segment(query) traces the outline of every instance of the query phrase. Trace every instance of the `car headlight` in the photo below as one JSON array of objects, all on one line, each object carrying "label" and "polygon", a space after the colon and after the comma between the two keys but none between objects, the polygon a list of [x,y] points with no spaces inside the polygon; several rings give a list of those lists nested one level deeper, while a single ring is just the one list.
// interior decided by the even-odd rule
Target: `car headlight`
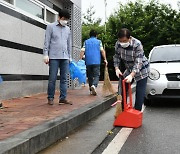
[{"label": "car headlight", "polygon": [[149,78],[152,80],[158,80],[160,77],[160,73],[155,69],[151,68],[149,74]]}]

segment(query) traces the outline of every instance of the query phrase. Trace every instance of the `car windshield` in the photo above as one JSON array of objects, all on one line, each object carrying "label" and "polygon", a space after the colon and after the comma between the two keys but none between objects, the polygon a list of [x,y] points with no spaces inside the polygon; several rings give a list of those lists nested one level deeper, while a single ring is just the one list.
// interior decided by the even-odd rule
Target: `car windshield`
[{"label": "car windshield", "polygon": [[156,63],[171,62],[180,62],[180,46],[167,46],[165,47],[155,48],[152,53],[150,59],[150,63]]}]

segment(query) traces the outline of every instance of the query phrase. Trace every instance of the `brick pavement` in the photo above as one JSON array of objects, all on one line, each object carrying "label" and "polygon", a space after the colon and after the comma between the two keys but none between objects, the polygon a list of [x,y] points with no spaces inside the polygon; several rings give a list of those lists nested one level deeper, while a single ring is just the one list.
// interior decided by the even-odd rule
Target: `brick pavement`
[{"label": "brick pavement", "polygon": [[[58,99],[59,93],[57,90],[55,97],[55,104],[52,106],[48,105],[46,97],[47,97],[46,93],[39,94],[28,97],[19,98],[8,100],[1,101],[3,102],[4,109],[0,109],[0,140],[3,140],[15,135],[26,130],[42,123],[63,115],[93,102],[101,99],[104,97],[102,93],[102,84],[100,84],[97,90],[98,94],[98,96],[93,96],[89,95],[88,86],[82,87],[81,89],[69,90],[68,91],[68,95],[67,99],[73,102],[73,105],[59,105],[58,103]],[[117,82],[113,82],[114,87],[117,88]]]}]

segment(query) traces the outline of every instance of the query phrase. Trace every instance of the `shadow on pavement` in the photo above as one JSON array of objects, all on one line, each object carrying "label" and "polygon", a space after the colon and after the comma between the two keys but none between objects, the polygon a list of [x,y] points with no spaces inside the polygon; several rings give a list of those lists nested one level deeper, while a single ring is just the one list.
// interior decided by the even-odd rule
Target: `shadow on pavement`
[{"label": "shadow on pavement", "polygon": [[180,108],[180,99],[159,99],[155,100],[152,100],[151,104],[147,107],[161,108]]}]

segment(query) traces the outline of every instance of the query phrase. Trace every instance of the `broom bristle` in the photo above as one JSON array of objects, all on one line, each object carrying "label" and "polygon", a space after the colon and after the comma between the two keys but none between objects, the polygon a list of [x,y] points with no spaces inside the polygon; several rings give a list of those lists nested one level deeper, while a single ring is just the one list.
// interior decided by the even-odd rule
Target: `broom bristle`
[{"label": "broom bristle", "polygon": [[117,96],[117,101],[121,101],[121,104],[120,102],[118,103],[117,103],[116,107],[115,116],[114,114],[115,120],[122,111],[122,96],[120,95]]},{"label": "broom bristle", "polygon": [[107,66],[105,66],[104,74],[104,78],[103,89],[102,87],[103,91],[103,95],[111,94],[115,94],[116,92],[110,80]]},{"label": "broom bristle", "polygon": [[[104,75],[104,81],[102,91],[103,91],[103,95],[116,94],[116,92],[110,80],[107,66],[105,66]],[[114,117],[117,118],[118,116],[122,111],[122,105],[121,103],[117,103],[116,107],[116,111]],[[122,101],[122,97],[121,95],[117,95],[117,100],[118,100]]]}]

